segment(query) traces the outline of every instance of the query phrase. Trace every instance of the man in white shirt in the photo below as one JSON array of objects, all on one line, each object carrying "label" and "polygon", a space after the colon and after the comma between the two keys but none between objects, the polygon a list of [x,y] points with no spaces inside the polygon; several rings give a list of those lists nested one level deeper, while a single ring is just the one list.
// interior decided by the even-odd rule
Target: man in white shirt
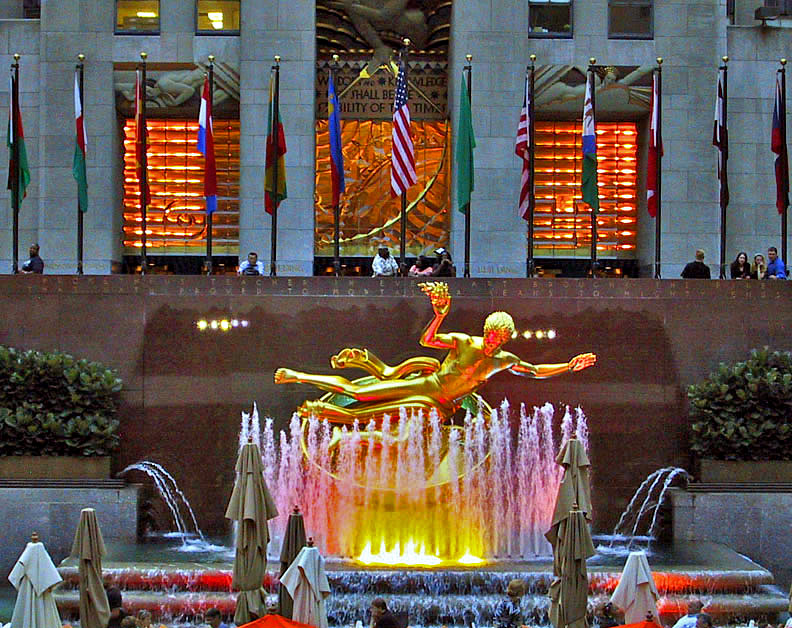
[{"label": "man in white shirt", "polygon": [[688,604],[688,613],[680,618],[674,625],[673,628],[695,628],[698,616],[701,612],[703,608],[703,604],[698,598],[691,598]]},{"label": "man in white shirt", "polygon": [[389,251],[387,247],[379,247],[377,255],[374,257],[372,265],[374,277],[385,277],[396,276],[399,270],[396,260],[390,256]]},{"label": "man in white shirt", "polygon": [[240,265],[237,272],[238,275],[264,275],[264,266],[262,261],[258,261],[258,257],[256,252],[250,252],[247,257],[247,260],[243,261]]}]

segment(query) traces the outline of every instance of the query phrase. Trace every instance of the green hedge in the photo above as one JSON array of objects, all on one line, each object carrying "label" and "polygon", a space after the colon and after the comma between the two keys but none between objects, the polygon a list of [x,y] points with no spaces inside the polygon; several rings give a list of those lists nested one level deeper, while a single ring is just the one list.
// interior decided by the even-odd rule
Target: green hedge
[{"label": "green hedge", "polygon": [[723,364],[703,383],[689,387],[688,393],[692,423],[692,450],[701,457],[722,460],[792,460],[792,354],[788,352],[770,352],[766,347],[761,350],[753,350],[746,361],[730,365]]},{"label": "green hedge", "polygon": [[0,345],[0,455],[45,455],[106,456],[118,446],[118,394],[122,387],[122,382],[115,372],[98,363],[75,359],[70,355],[58,352],[20,351]]}]

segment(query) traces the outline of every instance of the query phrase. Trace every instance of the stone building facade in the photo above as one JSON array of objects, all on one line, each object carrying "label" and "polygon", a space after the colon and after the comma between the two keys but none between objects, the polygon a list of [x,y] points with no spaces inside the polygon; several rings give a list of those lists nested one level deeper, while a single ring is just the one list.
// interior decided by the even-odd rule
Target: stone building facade
[{"label": "stone building facade", "polygon": [[[536,53],[539,63],[586,65],[590,56],[607,65],[632,66],[651,64],[663,56],[663,123],[665,151],[663,178],[662,260],[664,277],[676,277],[698,246],[707,250],[707,261],[716,265],[719,254],[719,212],[715,148],[711,145],[716,72],[722,56],[729,55],[730,203],[727,222],[727,263],[742,249],[752,254],[780,244],[780,220],[774,206],[775,188],[770,138],[775,73],[780,57],[792,57],[792,37],[783,19],[762,24],[752,18],[753,5],[745,0],[665,0],[653,3],[651,39],[609,39],[608,15],[614,0],[579,0],[573,4],[572,38],[533,38],[529,32],[529,0],[456,0],[452,11],[449,62],[452,125],[457,122],[458,80],[468,52],[474,55],[473,119],[477,139],[471,274],[475,276],[522,277],[526,271],[526,227],[516,210],[520,170],[513,143],[528,55]],[[195,62],[211,54],[238,62],[240,73],[241,166],[240,179],[240,251],[258,250],[265,264],[269,256],[270,218],[264,211],[263,184],[268,71],[275,53],[282,56],[281,103],[289,149],[286,155],[289,194],[278,217],[279,275],[311,275],[314,261],[314,119],[316,35],[314,2],[307,0],[243,0],[239,33],[227,36],[196,35],[194,0],[160,0],[159,35],[115,35],[114,13],[108,0],[41,0],[40,19],[21,19],[17,1],[0,3],[0,62],[10,66],[13,53],[21,53],[21,101],[32,180],[20,214],[20,253],[37,240],[50,273],[72,273],[76,267],[76,189],[71,171],[74,139],[71,89],[76,54],[86,54],[85,82],[90,210],[86,216],[85,267],[87,273],[109,273],[121,257],[122,148],[113,90],[113,64],[137,61],[143,49],[151,62]],[[645,273],[654,258],[654,222],[646,214],[643,190],[638,213],[638,260]],[[12,218],[5,189],[0,214],[0,272],[10,272]],[[460,261],[463,248],[464,217],[453,208],[451,246]],[[641,123],[641,162],[645,163],[647,126]],[[8,92],[0,90],[0,117],[7,116]]]}]

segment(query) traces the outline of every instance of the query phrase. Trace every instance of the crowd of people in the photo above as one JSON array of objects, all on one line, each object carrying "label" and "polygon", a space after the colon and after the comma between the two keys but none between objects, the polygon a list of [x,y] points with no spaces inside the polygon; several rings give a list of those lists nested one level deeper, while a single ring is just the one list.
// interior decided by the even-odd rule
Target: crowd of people
[{"label": "crowd of people", "polygon": [[[441,247],[434,251],[435,260],[424,255],[419,255],[415,263],[407,270],[406,275],[412,277],[456,277],[456,269],[451,256],[447,249]],[[373,277],[392,277],[404,275],[406,269],[401,269],[395,259],[391,256],[388,247],[381,246],[372,261]]]}]

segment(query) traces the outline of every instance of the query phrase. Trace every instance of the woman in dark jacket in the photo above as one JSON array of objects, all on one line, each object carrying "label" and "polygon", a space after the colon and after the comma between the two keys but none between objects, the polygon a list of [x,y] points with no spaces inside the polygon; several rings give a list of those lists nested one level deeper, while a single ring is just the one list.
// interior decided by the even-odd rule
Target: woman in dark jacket
[{"label": "woman in dark jacket", "polygon": [[747,254],[746,252],[740,252],[730,267],[731,279],[751,279],[751,267],[748,261]]}]

